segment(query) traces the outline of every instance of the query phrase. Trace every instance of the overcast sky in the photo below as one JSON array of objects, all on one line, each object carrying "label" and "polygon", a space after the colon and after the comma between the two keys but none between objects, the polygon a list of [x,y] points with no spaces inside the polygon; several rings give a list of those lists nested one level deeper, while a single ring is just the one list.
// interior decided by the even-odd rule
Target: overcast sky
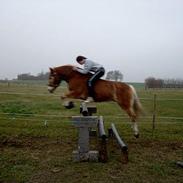
[{"label": "overcast sky", "polygon": [[113,70],[120,70],[124,75],[124,81],[130,81],[143,82],[146,77],[153,76],[159,78],[183,78],[183,0],[0,0],[0,79],[9,78],[9,79],[16,78],[17,74],[22,73],[27,73],[36,74],[42,71],[47,72],[49,67],[59,66],[65,64],[76,64],[75,57],[78,55],[83,55],[93,60],[102,64],[106,69],[106,71]]}]

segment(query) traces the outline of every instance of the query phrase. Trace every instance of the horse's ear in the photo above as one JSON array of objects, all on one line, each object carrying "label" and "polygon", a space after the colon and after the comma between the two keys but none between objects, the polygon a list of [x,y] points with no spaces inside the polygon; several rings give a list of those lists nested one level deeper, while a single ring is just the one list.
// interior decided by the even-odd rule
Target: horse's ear
[{"label": "horse's ear", "polygon": [[53,73],[53,68],[49,67],[51,68],[49,68],[51,73]]}]

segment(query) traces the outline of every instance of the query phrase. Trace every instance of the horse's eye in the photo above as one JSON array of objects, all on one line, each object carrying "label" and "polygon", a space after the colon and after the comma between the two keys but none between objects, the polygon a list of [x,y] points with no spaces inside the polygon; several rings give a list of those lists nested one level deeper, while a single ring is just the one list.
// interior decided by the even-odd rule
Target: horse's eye
[{"label": "horse's eye", "polygon": [[54,71],[53,76],[57,76],[57,73],[55,72]]}]

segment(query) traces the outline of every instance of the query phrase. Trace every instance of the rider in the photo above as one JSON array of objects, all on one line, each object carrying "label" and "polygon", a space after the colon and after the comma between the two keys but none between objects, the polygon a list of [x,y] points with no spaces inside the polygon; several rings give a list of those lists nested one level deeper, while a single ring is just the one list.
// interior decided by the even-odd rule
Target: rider
[{"label": "rider", "polygon": [[76,60],[80,65],[84,65],[84,68],[83,69],[75,67],[74,66],[74,70],[76,70],[81,73],[84,74],[88,74],[86,73],[92,72],[93,74],[89,80],[88,79],[87,86],[88,84],[89,97],[84,101],[86,102],[90,102],[94,101],[94,93],[95,95],[93,87],[95,82],[105,74],[105,70],[102,65],[99,64],[83,56],[78,56],[76,59]]}]

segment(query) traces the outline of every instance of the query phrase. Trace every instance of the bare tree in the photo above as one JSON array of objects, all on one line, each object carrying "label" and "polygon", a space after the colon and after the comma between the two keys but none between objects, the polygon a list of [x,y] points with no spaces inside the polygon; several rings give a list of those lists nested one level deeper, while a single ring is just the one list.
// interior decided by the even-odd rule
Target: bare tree
[{"label": "bare tree", "polygon": [[107,72],[106,79],[108,80],[121,81],[123,80],[123,74],[118,70],[113,70],[115,71],[111,71]]}]

